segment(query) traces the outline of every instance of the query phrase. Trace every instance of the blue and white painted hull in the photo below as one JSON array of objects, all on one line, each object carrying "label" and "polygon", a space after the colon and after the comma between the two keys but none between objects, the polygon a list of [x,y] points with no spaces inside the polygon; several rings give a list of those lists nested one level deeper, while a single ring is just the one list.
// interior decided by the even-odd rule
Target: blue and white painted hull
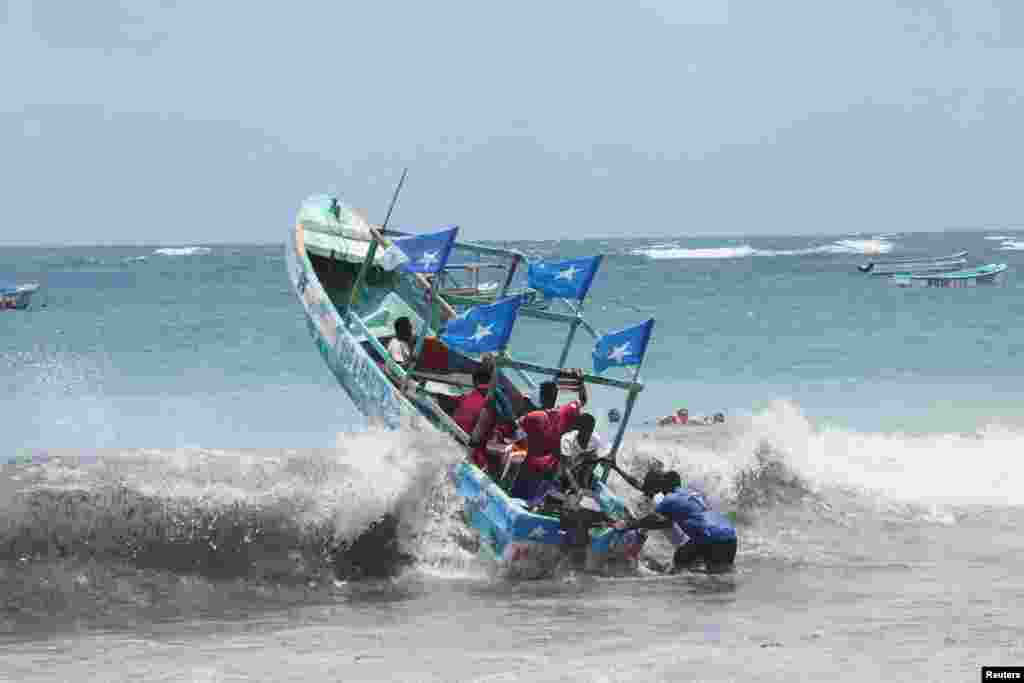
[{"label": "blue and white painted hull", "polygon": [[[557,566],[564,554],[565,534],[557,518],[529,512],[524,501],[512,498],[475,465],[464,462],[457,467],[455,477],[459,494],[467,499],[466,510],[468,521],[480,534],[481,544],[494,559],[520,577],[545,576]],[[621,531],[606,527],[591,530],[586,565],[590,569],[606,569],[613,566],[633,569],[645,541],[644,535],[636,531]],[[621,518],[625,512],[622,503],[599,481],[595,486],[595,492],[603,510],[611,516]]]},{"label": "blue and white painted hull", "polygon": [[[437,417],[401,393],[364,346],[355,322],[340,314],[319,277],[310,256],[310,250],[333,257],[333,248],[308,244],[308,239],[322,239],[315,232],[309,233],[302,217],[313,223],[331,220],[322,215],[322,198],[312,198],[304,204],[300,219],[286,242],[285,255],[289,280],[302,305],[308,328],[321,355],[334,376],[360,412],[372,422],[388,429],[398,429],[404,426],[425,425],[443,431],[448,428]],[[453,473],[458,492],[467,499],[468,522],[481,534],[481,549],[511,573],[523,576],[542,576],[553,570],[563,555],[563,535],[558,517],[529,513],[521,501],[513,500],[485,473],[471,464],[462,463]],[[590,531],[588,566],[595,568],[622,562],[634,568],[645,537],[640,532],[626,532],[603,528]],[[596,493],[602,508],[614,518],[623,518],[625,506],[602,484],[598,482]],[[422,296],[417,302],[414,286],[407,275],[401,275],[394,291],[418,314],[422,309]],[[453,439],[453,446],[464,447]]]},{"label": "blue and white painted hull", "polygon": [[336,379],[362,414],[390,429],[399,429],[404,419],[408,420],[421,414],[397,389],[376,363],[367,353],[342,319],[322,286],[306,251],[302,226],[297,224],[286,245],[285,254],[289,279],[303,307],[309,330],[320,353]]},{"label": "blue and white painted hull", "polygon": [[1004,277],[1008,268],[1007,264],[988,264],[980,267],[940,274],[903,274],[894,276],[893,282],[896,286],[905,287],[962,288],[969,288],[981,285],[999,284]]}]

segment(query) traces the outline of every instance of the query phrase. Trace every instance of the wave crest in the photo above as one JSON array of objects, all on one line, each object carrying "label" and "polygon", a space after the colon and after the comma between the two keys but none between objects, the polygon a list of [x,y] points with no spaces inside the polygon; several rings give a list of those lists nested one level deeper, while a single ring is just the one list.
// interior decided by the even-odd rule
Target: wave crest
[{"label": "wave crest", "polygon": [[677,245],[660,244],[648,248],[632,249],[631,254],[657,260],[688,259],[730,259],[757,256],[769,257],[780,256],[795,256],[821,254],[853,254],[876,255],[889,253],[895,245],[883,238],[861,240],[847,239],[838,240],[828,244],[792,250],[757,249],[748,244],[706,248],[684,248]]},{"label": "wave crest", "polygon": [[159,248],[153,251],[153,255],[172,256],[182,256],[205,255],[212,253],[212,249],[200,246],[188,246],[190,247],[170,248]]},{"label": "wave crest", "polygon": [[281,580],[392,574],[412,558],[408,551],[433,518],[426,509],[433,489],[445,486],[446,467],[460,454],[442,436],[429,433],[365,433],[340,436],[338,448],[312,452],[143,451],[93,454],[88,457],[45,454],[25,464],[5,466],[0,484],[0,560],[17,561],[81,558],[130,562],[139,567],[212,575]]}]

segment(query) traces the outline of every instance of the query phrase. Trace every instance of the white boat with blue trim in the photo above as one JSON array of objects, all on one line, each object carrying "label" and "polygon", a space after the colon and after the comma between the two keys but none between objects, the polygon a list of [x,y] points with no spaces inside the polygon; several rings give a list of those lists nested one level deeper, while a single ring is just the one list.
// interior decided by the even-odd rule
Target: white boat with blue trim
[{"label": "white boat with blue trim", "polygon": [[943,273],[924,274],[904,273],[898,274],[893,277],[893,284],[902,287],[967,288],[982,285],[998,284],[1003,279],[1008,268],[1007,264],[987,264],[973,268]]},{"label": "white boat with blue trim", "polygon": [[38,283],[27,283],[19,285],[11,283],[0,285],[0,310],[24,310],[29,308],[33,295],[38,291],[39,287]]},{"label": "white boat with blue trim", "polygon": [[908,273],[928,273],[954,271],[966,265],[968,251],[961,251],[943,256],[932,256],[916,255],[888,258],[882,261],[874,261],[858,266],[860,272],[876,275],[890,275]]},{"label": "white boat with blue trim", "polygon": [[[285,249],[288,275],[305,313],[310,332],[328,367],[357,407],[370,421],[390,429],[423,427],[443,431],[468,454],[485,450],[490,458],[500,460],[500,467],[485,471],[486,464],[468,459],[453,471],[458,493],[466,499],[466,520],[479,533],[481,551],[511,573],[530,576],[546,575],[569,555],[591,569],[634,568],[646,537],[643,531],[617,529],[614,524],[631,516],[626,506],[606,484],[637,398],[644,387],[638,376],[654,320],[615,333],[601,334],[588,323],[582,311],[585,297],[602,257],[533,263],[520,251],[455,240],[458,227],[413,236],[386,228],[401,186],[401,180],[383,226],[373,225],[360,213],[334,195],[317,195],[303,202]],[[474,389],[472,374],[484,365],[493,369],[486,397],[491,424],[520,418],[538,407],[528,398],[541,379],[619,389],[626,395],[623,416],[608,453],[561,472],[571,487],[534,501],[515,496],[525,442],[485,435],[479,426],[471,434],[453,419],[461,396]],[[546,366],[515,359],[507,341],[513,326],[525,318],[568,328],[558,364]],[[567,375],[565,362],[578,329],[594,337],[595,373]],[[389,350],[398,318],[408,318],[417,334],[409,362],[400,365]],[[623,380],[602,376],[606,367],[632,366],[633,372]]]}]

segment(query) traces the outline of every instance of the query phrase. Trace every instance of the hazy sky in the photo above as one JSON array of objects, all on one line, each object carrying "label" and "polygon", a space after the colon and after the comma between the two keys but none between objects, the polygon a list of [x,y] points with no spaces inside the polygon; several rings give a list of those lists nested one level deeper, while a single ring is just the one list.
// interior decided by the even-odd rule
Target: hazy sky
[{"label": "hazy sky", "polygon": [[1024,5],[1018,0],[909,1],[717,0],[628,3],[560,2],[304,2],[0,0],[0,198],[0,243],[169,243],[282,240],[304,195],[332,189],[379,221],[403,165],[411,174],[394,219],[403,227],[424,229],[458,222],[467,238],[866,232],[998,226],[1024,222],[1019,173],[1024,155]]}]

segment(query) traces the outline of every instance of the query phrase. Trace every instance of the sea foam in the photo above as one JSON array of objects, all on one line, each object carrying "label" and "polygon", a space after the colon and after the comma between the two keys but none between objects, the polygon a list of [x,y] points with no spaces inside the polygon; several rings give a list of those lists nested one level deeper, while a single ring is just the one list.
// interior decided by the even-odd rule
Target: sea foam
[{"label": "sea foam", "polygon": [[875,255],[889,253],[894,245],[885,239],[878,238],[865,240],[847,239],[839,240],[826,244],[791,250],[757,249],[748,244],[705,248],[685,248],[675,244],[661,244],[646,248],[634,249],[629,253],[639,256],[645,256],[652,259],[731,259],[758,256],[770,257],[775,256],[794,256],[820,254],[854,254]]},{"label": "sea foam", "polygon": [[211,249],[207,247],[194,246],[189,247],[171,248],[159,248],[153,251],[153,255],[172,256],[182,256],[205,255],[212,253]]}]

